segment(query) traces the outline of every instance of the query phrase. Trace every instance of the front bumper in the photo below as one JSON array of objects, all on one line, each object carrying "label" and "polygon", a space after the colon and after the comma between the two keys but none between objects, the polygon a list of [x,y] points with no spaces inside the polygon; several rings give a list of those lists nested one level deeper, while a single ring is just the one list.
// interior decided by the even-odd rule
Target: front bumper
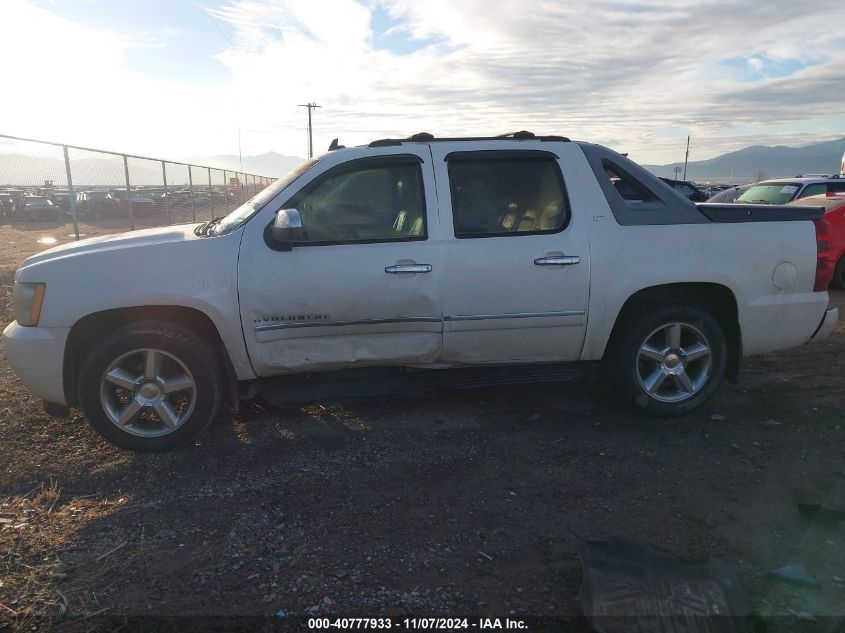
[{"label": "front bumper", "polygon": [[63,364],[66,343],[70,328],[23,327],[14,321],[5,328],[3,335],[6,356],[13,370],[32,393],[50,403],[67,404],[64,391]]},{"label": "front bumper", "polygon": [[810,341],[815,341],[822,340],[830,336],[836,326],[838,319],[838,308],[834,307],[829,307],[825,312],[821,322],[816,331],[811,338]]}]

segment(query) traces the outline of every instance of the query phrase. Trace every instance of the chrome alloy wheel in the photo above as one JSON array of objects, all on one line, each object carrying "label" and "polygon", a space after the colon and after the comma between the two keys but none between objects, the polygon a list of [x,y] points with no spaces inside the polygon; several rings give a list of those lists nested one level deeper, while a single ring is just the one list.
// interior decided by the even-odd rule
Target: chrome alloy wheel
[{"label": "chrome alloy wheel", "polygon": [[194,409],[197,399],[196,383],[193,376],[184,363],[174,356],[162,350],[148,348],[135,350],[124,354],[110,364],[102,376],[100,390],[100,403],[104,412],[113,424],[125,432],[142,437],[157,437],[171,433],[180,427],[190,416]]},{"label": "chrome alloy wheel", "polygon": [[680,402],[693,396],[705,386],[710,376],[712,367],[712,355],[710,343],[701,331],[688,323],[675,322],[663,325],[653,331],[639,348],[636,364],[636,374],[640,385],[647,394],[656,400],[663,402]]}]

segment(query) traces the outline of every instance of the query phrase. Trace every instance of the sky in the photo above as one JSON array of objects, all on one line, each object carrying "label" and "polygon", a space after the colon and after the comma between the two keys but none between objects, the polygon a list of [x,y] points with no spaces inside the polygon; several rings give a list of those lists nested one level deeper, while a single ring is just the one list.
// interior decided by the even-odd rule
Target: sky
[{"label": "sky", "polygon": [[273,151],[288,155],[307,155],[306,110],[298,105],[315,101],[314,144],[318,154],[336,137],[346,146],[428,130],[437,136],[492,135],[524,129],[605,144],[642,163],[661,164],[683,159],[687,135],[692,136],[690,160],[701,160],[749,145],[801,145],[845,136],[845,3],[834,1],[749,3],[745,0],[692,1],[489,0],[0,0],[0,71],[5,93],[0,103],[0,132],[171,159],[238,153],[238,128],[244,156]]}]

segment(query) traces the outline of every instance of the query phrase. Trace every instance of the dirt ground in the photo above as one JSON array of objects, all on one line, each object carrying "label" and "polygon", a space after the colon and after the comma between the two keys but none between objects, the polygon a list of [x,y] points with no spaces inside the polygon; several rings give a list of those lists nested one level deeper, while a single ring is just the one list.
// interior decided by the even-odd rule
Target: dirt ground
[{"label": "dirt ground", "polygon": [[[66,421],[48,418],[11,372],[0,350],[0,622],[14,631],[115,629],[122,616],[271,616],[275,613],[360,616],[438,615],[565,616],[570,630],[587,630],[578,601],[581,573],[576,551],[580,541],[614,536],[657,544],[689,559],[715,557],[733,566],[760,614],[774,616],[769,630],[789,631],[799,623],[820,630],[837,630],[845,613],[845,534],[842,524],[811,522],[799,514],[795,499],[808,490],[832,503],[845,503],[845,421],[843,417],[845,326],[841,323],[831,340],[747,361],[738,385],[726,384],[707,406],[683,419],[655,420],[619,410],[589,384],[519,386],[347,405],[325,405],[275,410],[248,403],[238,414],[222,416],[191,448],[161,455],[135,455],[102,443],[79,414]],[[800,589],[766,580],[767,571],[791,563],[803,563],[820,584],[819,589]],[[0,313],[3,326],[11,318],[10,269],[0,279]],[[845,313],[845,292],[832,297]]]},{"label": "dirt ground", "polygon": [[[14,221],[7,218],[0,218],[0,271],[14,270],[24,258],[50,247],[75,241],[75,229],[71,219],[66,216],[61,216],[54,221],[40,221],[24,222]],[[135,229],[156,227],[171,224],[192,222],[194,215],[197,222],[207,221],[214,215],[225,214],[225,209],[217,208],[213,211],[207,206],[198,207],[192,210],[181,205],[173,208],[169,214],[160,213],[134,218]],[[129,219],[125,217],[98,219],[79,217],[78,228],[81,239],[130,231]]]}]

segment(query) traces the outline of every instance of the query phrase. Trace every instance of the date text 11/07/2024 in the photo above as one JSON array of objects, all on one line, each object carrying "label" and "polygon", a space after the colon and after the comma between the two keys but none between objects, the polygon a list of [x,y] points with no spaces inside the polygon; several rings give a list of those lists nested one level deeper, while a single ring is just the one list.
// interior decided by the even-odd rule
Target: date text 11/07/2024
[{"label": "date text 11/07/2024", "polygon": [[384,630],[394,628],[416,630],[469,630],[473,629],[484,630],[526,630],[528,626],[524,620],[505,618],[433,618],[406,618],[402,619],[384,618],[309,618],[307,623],[308,629],[380,629]]}]

